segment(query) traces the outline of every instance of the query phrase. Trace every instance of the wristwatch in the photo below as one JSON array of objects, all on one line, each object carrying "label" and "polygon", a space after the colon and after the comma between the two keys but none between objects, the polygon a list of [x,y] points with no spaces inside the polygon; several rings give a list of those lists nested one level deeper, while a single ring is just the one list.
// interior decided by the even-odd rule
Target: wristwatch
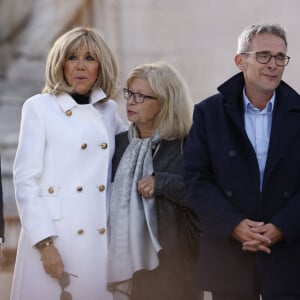
[{"label": "wristwatch", "polygon": [[53,240],[50,236],[49,238],[47,238],[37,243],[35,246],[38,250],[41,250],[50,246],[53,245]]}]

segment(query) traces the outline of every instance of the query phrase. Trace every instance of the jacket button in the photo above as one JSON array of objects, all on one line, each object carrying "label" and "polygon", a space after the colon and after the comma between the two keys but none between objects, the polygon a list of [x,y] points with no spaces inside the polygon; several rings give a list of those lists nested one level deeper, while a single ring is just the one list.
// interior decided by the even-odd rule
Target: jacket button
[{"label": "jacket button", "polygon": [[231,190],[227,190],[229,191],[226,191],[226,196],[229,198],[231,198],[233,194]]},{"label": "jacket button", "polygon": [[288,199],[290,196],[289,192],[284,192],[283,194],[283,198],[286,199]]},{"label": "jacket button", "polygon": [[100,235],[106,234],[105,233],[105,228],[102,228],[98,229]]},{"label": "jacket button", "polygon": [[229,157],[233,158],[236,157],[236,151],[234,150],[230,150],[229,153]]},{"label": "jacket button", "polygon": [[79,186],[76,188],[78,192],[81,192],[83,189],[83,187],[81,186]]},{"label": "jacket button", "polygon": [[100,192],[103,192],[105,190],[105,186],[104,185],[100,185],[98,188]]},{"label": "jacket button", "polygon": [[103,143],[100,145],[102,149],[106,149],[108,145],[107,143]]},{"label": "jacket button", "polygon": [[71,116],[72,115],[72,111],[70,110],[68,110],[64,113],[68,116]]},{"label": "jacket button", "polygon": [[54,188],[53,187],[49,187],[48,189],[48,193],[51,194],[55,193],[54,192]]},{"label": "jacket button", "polygon": [[82,235],[84,232],[84,230],[82,229],[80,229],[76,232],[80,235]]},{"label": "jacket button", "polygon": [[87,148],[87,144],[85,143],[81,145],[81,149],[86,149]]}]

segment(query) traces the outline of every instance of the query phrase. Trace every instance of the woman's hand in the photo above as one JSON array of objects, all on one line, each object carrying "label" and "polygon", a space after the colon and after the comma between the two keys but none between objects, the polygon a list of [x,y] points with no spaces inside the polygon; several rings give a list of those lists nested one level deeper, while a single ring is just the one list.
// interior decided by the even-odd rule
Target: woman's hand
[{"label": "woman's hand", "polygon": [[155,179],[155,177],[153,176],[147,176],[138,181],[137,189],[140,194],[145,198],[148,199],[152,197],[154,193]]},{"label": "woman's hand", "polygon": [[45,272],[54,278],[59,278],[63,276],[64,270],[64,266],[62,260],[58,251],[54,244],[52,244],[40,250],[39,251],[41,255],[41,261],[42,261]]}]

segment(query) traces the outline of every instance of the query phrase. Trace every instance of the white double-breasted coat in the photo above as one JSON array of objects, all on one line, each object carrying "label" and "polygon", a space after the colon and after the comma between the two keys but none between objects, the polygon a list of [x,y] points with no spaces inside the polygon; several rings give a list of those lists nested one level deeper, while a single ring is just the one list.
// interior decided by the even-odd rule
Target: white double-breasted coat
[{"label": "white double-breasted coat", "polygon": [[111,300],[112,296],[106,289],[107,232],[106,227],[111,167],[111,162],[114,151],[116,134],[127,129],[116,112],[116,104],[111,100],[101,103],[105,96],[103,90],[94,90],[91,95],[91,104],[78,105],[69,94],[57,96],[46,94],[36,95],[27,100],[23,106],[19,143],[14,164],[14,181],[17,204],[22,225],[19,241],[11,295],[11,300],[59,300],[61,289],[57,281],[45,273],[38,250],[33,246],[39,241],[50,236],[55,236],[54,244],[58,249],[67,272],[77,275],[78,277],[71,276],[71,281],[66,290],[72,293],[73,300]]}]

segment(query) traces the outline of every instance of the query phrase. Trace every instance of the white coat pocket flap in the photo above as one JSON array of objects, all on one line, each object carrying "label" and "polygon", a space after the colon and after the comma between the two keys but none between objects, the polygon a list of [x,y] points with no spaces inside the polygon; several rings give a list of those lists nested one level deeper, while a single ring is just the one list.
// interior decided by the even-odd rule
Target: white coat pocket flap
[{"label": "white coat pocket flap", "polygon": [[40,196],[50,196],[54,197],[58,195],[59,189],[59,187],[55,185],[41,185],[40,188]]}]

